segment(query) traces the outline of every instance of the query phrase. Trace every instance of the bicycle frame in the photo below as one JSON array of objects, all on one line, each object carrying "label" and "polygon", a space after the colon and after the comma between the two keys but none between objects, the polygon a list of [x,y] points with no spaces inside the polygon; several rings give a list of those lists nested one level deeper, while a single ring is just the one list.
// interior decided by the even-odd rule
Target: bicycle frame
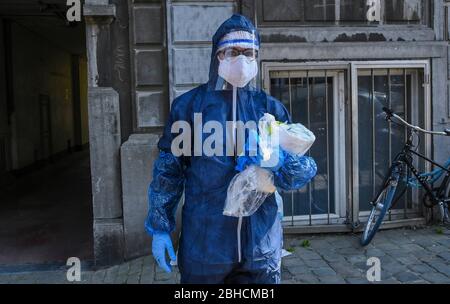
[{"label": "bicycle frame", "polygon": [[[426,193],[432,200],[432,206],[439,204],[439,198],[445,190],[445,187],[450,178],[450,168],[447,167],[450,165],[450,158],[444,166],[437,163],[429,158],[414,150],[413,149],[412,137],[413,137],[414,132],[408,129],[408,138],[401,152],[397,155],[396,160],[398,166],[398,162],[405,164],[407,169],[406,176],[407,186],[412,186],[418,188],[423,187]],[[426,161],[440,168],[435,170],[431,173],[420,174],[412,162],[412,155],[414,155],[421,159]],[[446,174],[436,194],[433,191],[432,184],[440,178],[445,171]],[[416,182],[414,185],[409,177],[409,172],[412,172],[415,178]],[[437,174],[433,176],[432,180],[428,181],[428,177],[434,172]],[[392,205],[392,209],[404,192],[403,192]]]}]

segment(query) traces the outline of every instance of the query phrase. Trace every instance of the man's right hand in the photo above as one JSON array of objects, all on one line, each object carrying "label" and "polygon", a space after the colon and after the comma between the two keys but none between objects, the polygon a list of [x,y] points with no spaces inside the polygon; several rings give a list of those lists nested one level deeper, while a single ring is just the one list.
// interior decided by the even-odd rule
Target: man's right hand
[{"label": "man's right hand", "polygon": [[171,272],[171,266],[167,263],[165,253],[167,249],[169,256],[172,261],[176,261],[176,257],[175,253],[169,233],[163,232],[157,232],[153,234],[152,248],[152,252],[155,259],[160,267],[167,272]]}]

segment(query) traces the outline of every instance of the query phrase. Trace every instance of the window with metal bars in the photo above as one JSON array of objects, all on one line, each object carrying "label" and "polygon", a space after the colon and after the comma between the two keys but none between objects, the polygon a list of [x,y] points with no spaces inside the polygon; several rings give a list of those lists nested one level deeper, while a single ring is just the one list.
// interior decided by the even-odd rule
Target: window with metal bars
[{"label": "window with metal bars", "polygon": [[[360,69],[358,73],[358,135],[359,211],[367,211],[372,207],[368,204],[373,198],[381,185],[392,161],[401,150],[407,136],[405,127],[387,123],[382,108],[387,107],[393,110],[406,120],[423,126],[423,121],[418,113],[423,113],[423,73],[414,69]],[[402,216],[407,217],[408,212],[417,210],[418,201],[413,196],[413,191],[409,188],[402,197],[400,197],[393,211],[401,211]],[[423,135],[417,139],[418,148],[423,154]],[[400,181],[397,194],[401,194],[406,182]]]},{"label": "window with metal bars", "polygon": [[306,218],[311,225],[313,219],[321,218],[329,224],[331,215],[336,213],[334,183],[335,172],[334,165],[334,150],[335,146],[334,131],[335,126],[334,119],[334,108],[335,76],[327,75],[327,71],[316,71],[293,74],[287,77],[281,74],[271,77],[271,94],[280,100],[290,112],[293,122],[298,122],[303,124],[315,134],[316,141],[312,148],[308,151],[308,155],[314,158],[318,167],[318,172],[313,181],[298,191],[286,192],[281,193],[284,204],[284,215],[291,220]]}]

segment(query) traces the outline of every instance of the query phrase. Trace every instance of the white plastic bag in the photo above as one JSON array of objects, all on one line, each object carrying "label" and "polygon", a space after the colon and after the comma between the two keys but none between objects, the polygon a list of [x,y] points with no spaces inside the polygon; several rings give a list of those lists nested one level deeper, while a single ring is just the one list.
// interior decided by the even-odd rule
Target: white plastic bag
[{"label": "white plastic bag", "polygon": [[309,150],[315,141],[315,135],[308,129],[300,123],[291,124],[287,124],[281,123],[278,128],[279,134],[279,143],[282,149],[287,152],[294,155],[298,155],[302,156]]},{"label": "white plastic bag", "polygon": [[223,214],[227,216],[240,217],[250,216],[258,209],[268,196],[276,191],[276,189],[273,183],[273,173],[268,170],[252,165],[234,177],[230,183],[228,188],[224,211]]}]

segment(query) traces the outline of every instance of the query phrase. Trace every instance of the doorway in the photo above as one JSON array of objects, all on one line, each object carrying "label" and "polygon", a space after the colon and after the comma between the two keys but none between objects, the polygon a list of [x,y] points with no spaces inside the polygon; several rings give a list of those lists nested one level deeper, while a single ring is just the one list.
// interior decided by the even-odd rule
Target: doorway
[{"label": "doorway", "polygon": [[57,263],[64,265],[68,257],[79,257],[82,261],[93,260],[92,198],[90,176],[90,159],[88,141],[87,96],[87,66],[85,40],[85,27],[83,22],[69,23],[65,20],[66,1],[44,1],[27,0],[18,2],[6,0],[0,3],[0,232],[0,272],[3,266],[14,266]]}]

